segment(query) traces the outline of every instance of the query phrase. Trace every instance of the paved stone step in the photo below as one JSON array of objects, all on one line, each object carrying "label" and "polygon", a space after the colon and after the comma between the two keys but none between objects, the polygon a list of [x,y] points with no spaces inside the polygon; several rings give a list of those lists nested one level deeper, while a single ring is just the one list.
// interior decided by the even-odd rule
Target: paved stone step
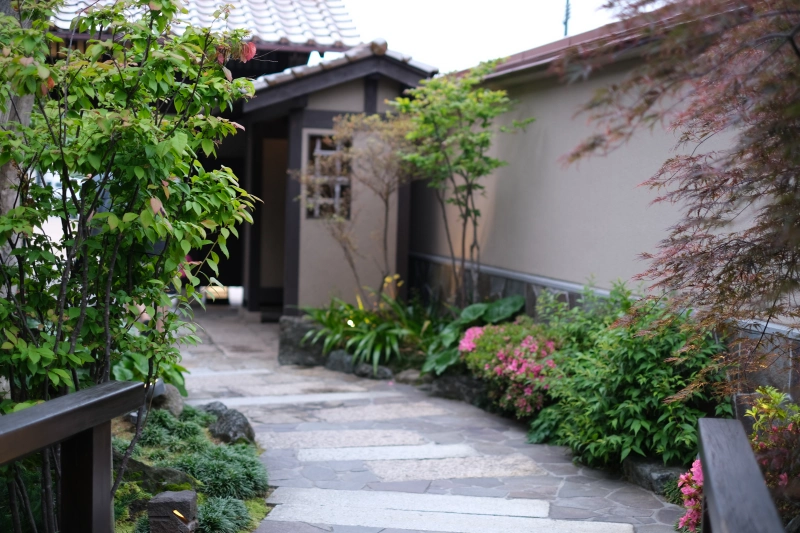
[{"label": "paved stone step", "polygon": [[445,445],[431,444],[416,446],[381,446],[338,448],[322,448],[302,449],[297,452],[297,459],[302,462],[327,461],[380,460],[425,459],[430,459],[464,457],[472,457],[480,455],[477,451],[468,445],[464,444]]},{"label": "paved stone step", "polygon": [[186,379],[207,378],[211,378],[223,376],[248,375],[272,374],[273,370],[263,369],[250,369],[228,370],[215,370],[205,367],[195,367],[190,369],[190,373],[186,375]]},{"label": "paved stone step", "polygon": [[315,489],[301,489],[280,487],[269,497],[268,503],[277,505],[266,518],[265,522],[303,522],[338,526],[377,527],[455,533],[504,533],[525,531],[555,533],[633,533],[633,526],[629,524],[598,522],[561,521],[546,518],[549,511],[549,502],[538,500],[507,500],[494,498],[422,494],[392,493],[373,491],[339,491]]},{"label": "paved stone step", "polygon": [[353,422],[365,420],[372,420],[376,421],[409,418],[418,418],[432,416],[447,415],[451,413],[440,407],[427,402],[401,403],[382,404],[350,407],[342,407],[318,410],[313,413],[317,418],[329,422]]},{"label": "paved stone step", "polygon": [[186,401],[190,405],[201,405],[213,401],[220,401],[230,408],[248,405],[278,405],[308,403],[322,403],[392,397],[403,396],[400,392],[376,391],[374,392],[343,392],[284,395],[274,396],[230,397],[222,398],[196,398]]},{"label": "paved stone step", "polygon": [[377,446],[421,445],[427,442],[424,438],[415,432],[407,430],[321,430],[317,431],[279,432],[256,434],[258,443],[267,450],[284,448],[347,448]]},{"label": "paved stone step", "polygon": [[366,461],[366,466],[383,481],[390,482],[417,480],[427,480],[469,478],[500,478],[545,475],[546,471],[530,458],[521,454],[512,454],[505,456],[488,456],[453,458],[413,460],[390,460]]}]

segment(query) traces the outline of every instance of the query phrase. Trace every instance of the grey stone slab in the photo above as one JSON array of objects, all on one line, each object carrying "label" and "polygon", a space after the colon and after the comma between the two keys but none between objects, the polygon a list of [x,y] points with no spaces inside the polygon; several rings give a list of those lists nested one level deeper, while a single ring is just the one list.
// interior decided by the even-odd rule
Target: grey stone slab
[{"label": "grey stone slab", "polygon": [[334,491],[360,491],[366,486],[366,482],[356,481],[334,480],[332,481],[318,481],[314,483],[314,486],[320,489],[328,489]]},{"label": "grey stone slab", "polygon": [[423,435],[429,440],[435,443],[440,444],[453,444],[460,443],[464,442],[465,438],[463,435],[457,432],[445,432],[431,433],[423,432]]},{"label": "grey stone slab", "polygon": [[274,481],[282,480],[295,479],[300,477],[304,477],[299,469],[277,469],[275,470],[269,470],[269,476],[270,480],[276,480]]},{"label": "grey stone slab", "polygon": [[454,457],[470,457],[479,455],[475,449],[465,444],[446,445],[427,444],[418,446],[376,446],[341,448],[303,449],[298,451],[297,457],[301,462],[320,461],[357,460],[386,460],[409,459],[432,459]]},{"label": "grey stone slab", "polygon": [[450,490],[450,494],[456,495],[477,497],[500,498],[506,498],[510,492],[501,488],[466,487],[457,487]]},{"label": "grey stone slab", "polygon": [[317,418],[330,422],[349,422],[363,420],[386,420],[410,418],[417,418],[444,414],[448,412],[440,407],[427,402],[415,402],[409,403],[396,403],[374,404],[358,407],[344,407],[318,410],[313,413]]},{"label": "grey stone slab", "polygon": [[547,475],[542,475],[540,476],[522,476],[505,478],[501,478],[500,481],[507,486],[516,488],[533,486],[534,487],[542,486],[557,487],[561,485],[563,481],[563,478]]},{"label": "grey stone slab", "polygon": [[616,491],[608,497],[608,499],[619,504],[631,507],[651,509],[661,509],[665,505],[651,493],[637,488],[631,487]]},{"label": "grey stone slab", "polygon": [[316,526],[303,522],[263,521],[254,533],[316,533],[331,532],[332,528],[329,526]]},{"label": "grey stone slab", "polygon": [[506,446],[494,444],[490,444],[479,442],[470,444],[474,449],[483,454],[490,455],[509,455],[513,454],[518,453],[518,450],[514,448]]},{"label": "grey stone slab", "polygon": [[675,529],[671,526],[665,525],[652,524],[654,525],[640,525],[635,528],[635,533],[674,533]]},{"label": "grey stone slab", "polygon": [[587,484],[580,484],[567,481],[561,487],[558,493],[559,498],[588,497],[603,497],[612,492],[608,489]]},{"label": "grey stone slab", "polygon": [[407,481],[403,482],[392,482],[386,483],[380,482],[370,483],[367,485],[371,490],[380,491],[400,492],[417,493],[425,493],[429,487],[431,483],[430,481]]},{"label": "grey stone slab", "polygon": [[654,516],[660,523],[669,525],[674,524],[685,514],[685,510],[678,507],[670,505],[669,507],[659,510],[658,510]]},{"label": "grey stone slab", "polygon": [[503,482],[497,478],[456,478],[451,480],[455,487],[461,486],[472,487],[494,488],[503,485]]},{"label": "grey stone slab", "polygon": [[[377,511],[383,509],[424,512],[461,513],[467,511],[473,515],[531,517],[546,517],[549,509],[549,503],[538,501],[527,501],[523,502],[511,500],[497,501],[493,499],[458,496],[446,496],[400,492],[358,491],[329,491],[314,489],[295,489],[279,488],[271,494],[266,503],[289,506],[339,506],[345,509],[353,510],[362,508]],[[331,523],[341,523],[331,519]],[[313,524],[318,522],[309,519]]]},{"label": "grey stone slab", "polygon": [[362,472],[368,470],[363,461],[328,461],[320,464],[320,466],[324,466],[332,469],[337,472]]},{"label": "grey stone slab", "polygon": [[337,479],[337,473],[333,469],[316,466],[306,466],[301,469],[302,476],[312,481],[324,481]]},{"label": "grey stone slab", "polygon": [[[538,464],[544,469],[553,474],[561,476],[571,475],[575,475],[579,473],[579,468],[572,464],[562,464],[542,463],[537,461]],[[525,454],[523,455],[530,456],[530,454]]]},{"label": "grey stone slab", "polygon": [[332,431],[281,432],[257,435],[257,441],[263,447],[268,449],[277,448],[336,448],[374,446],[405,445],[413,445],[424,444],[425,440],[416,433],[404,430],[352,430]]},{"label": "grey stone slab", "polygon": [[363,399],[368,400],[378,397],[398,396],[400,393],[388,391],[368,392],[343,392],[321,393],[299,394],[290,394],[279,396],[256,396],[229,398],[214,398],[196,399],[188,400],[186,403],[190,405],[201,405],[210,401],[217,400],[222,401],[228,408],[234,408],[239,406],[258,405],[284,405],[289,404],[294,405],[300,403],[319,403],[343,401]]},{"label": "grey stone slab", "polygon": [[559,505],[551,505],[549,517],[555,519],[561,519],[578,520],[590,518],[597,516],[594,511],[587,509],[563,506]]},{"label": "grey stone slab", "polygon": [[508,487],[501,487],[512,492],[507,493],[509,498],[534,499],[555,500],[557,492],[557,487],[540,487],[532,488],[521,491],[515,491]]},{"label": "grey stone slab", "polygon": [[377,527],[378,528],[372,527],[350,526],[339,526],[335,525],[331,528],[333,533],[380,533],[383,528]]},{"label": "grey stone slab", "polygon": [[542,469],[526,456],[517,454],[509,456],[500,456],[415,460],[377,461],[368,461],[367,466],[384,481],[428,480],[441,479],[491,477],[504,477],[532,475],[538,475],[543,473]]},{"label": "grey stone slab", "polygon": [[269,477],[269,485],[273,487],[280,487],[303,488],[311,488],[315,486],[314,482],[302,477],[280,480]]},{"label": "grey stone slab", "polygon": [[620,516],[637,518],[638,519],[642,517],[651,517],[656,512],[652,509],[643,509],[631,507],[616,507],[609,510],[608,513],[611,516]]},{"label": "grey stone slab", "polygon": [[576,497],[574,498],[558,498],[554,503],[559,506],[576,508],[588,510],[596,510],[608,508],[614,505],[605,498],[597,497]]}]

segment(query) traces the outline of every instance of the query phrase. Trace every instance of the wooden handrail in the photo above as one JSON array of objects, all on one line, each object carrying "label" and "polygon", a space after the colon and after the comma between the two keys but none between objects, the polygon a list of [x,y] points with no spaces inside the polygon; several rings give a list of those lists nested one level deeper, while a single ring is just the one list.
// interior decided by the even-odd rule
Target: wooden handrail
[{"label": "wooden handrail", "polygon": [[113,533],[113,512],[111,498],[112,464],[111,443],[111,420],[139,408],[146,397],[143,383],[125,382],[108,382],[0,417],[0,464],[6,464],[54,444],[61,443],[61,516],[60,533]]},{"label": "wooden handrail", "polygon": [[785,531],[742,425],[738,420],[704,418],[699,420],[700,455],[703,473],[703,533],[781,533]]}]

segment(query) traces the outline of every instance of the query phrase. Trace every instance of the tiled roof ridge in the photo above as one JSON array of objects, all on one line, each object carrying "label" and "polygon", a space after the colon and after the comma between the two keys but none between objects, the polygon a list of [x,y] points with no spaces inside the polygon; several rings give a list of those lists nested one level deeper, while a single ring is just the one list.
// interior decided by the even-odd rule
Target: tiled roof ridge
[{"label": "tiled roof ridge", "polygon": [[[225,0],[184,0],[188,13],[183,20],[198,26],[210,27],[217,31],[227,29],[249,29],[255,42],[304,45],[342,48],[359,44],[360,38],[342,0],[238,0],[227,21],[214,21],[213,14],[218,7],[225,4]],[[53,22],[59,29],[68,30],[73,19],[87,7],[110,3],[115,0],[67,0],[55,16]]]},{"label": "tiled roof ridge", "polygon": [[375,56],[386,56],[424,72],[431,76],[438,72],[437,68],[415,60],[411,57],[389,49],[386,40],[379,38],[366,43],[361,43],[346,51],[341,56],[334,59],[323,60],[315,66],[302,65],[286,69],[282,72],[260,76],[254,80],[256,91],[261,90],[320,72],[329,70]]}]

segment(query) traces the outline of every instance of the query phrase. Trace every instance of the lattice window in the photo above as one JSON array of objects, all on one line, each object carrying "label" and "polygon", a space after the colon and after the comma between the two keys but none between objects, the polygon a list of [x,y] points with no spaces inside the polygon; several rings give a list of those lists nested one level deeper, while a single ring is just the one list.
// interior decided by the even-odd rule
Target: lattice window
[{"label": "lattice window", "polygon": [[306,180],[306,218],[311,219],[318,219],[338,216],[350,219],[350,182],[347,165],[341,158],[341,146],[336,146],[329,137],[313,135],[309,138],[308,178]]}]

